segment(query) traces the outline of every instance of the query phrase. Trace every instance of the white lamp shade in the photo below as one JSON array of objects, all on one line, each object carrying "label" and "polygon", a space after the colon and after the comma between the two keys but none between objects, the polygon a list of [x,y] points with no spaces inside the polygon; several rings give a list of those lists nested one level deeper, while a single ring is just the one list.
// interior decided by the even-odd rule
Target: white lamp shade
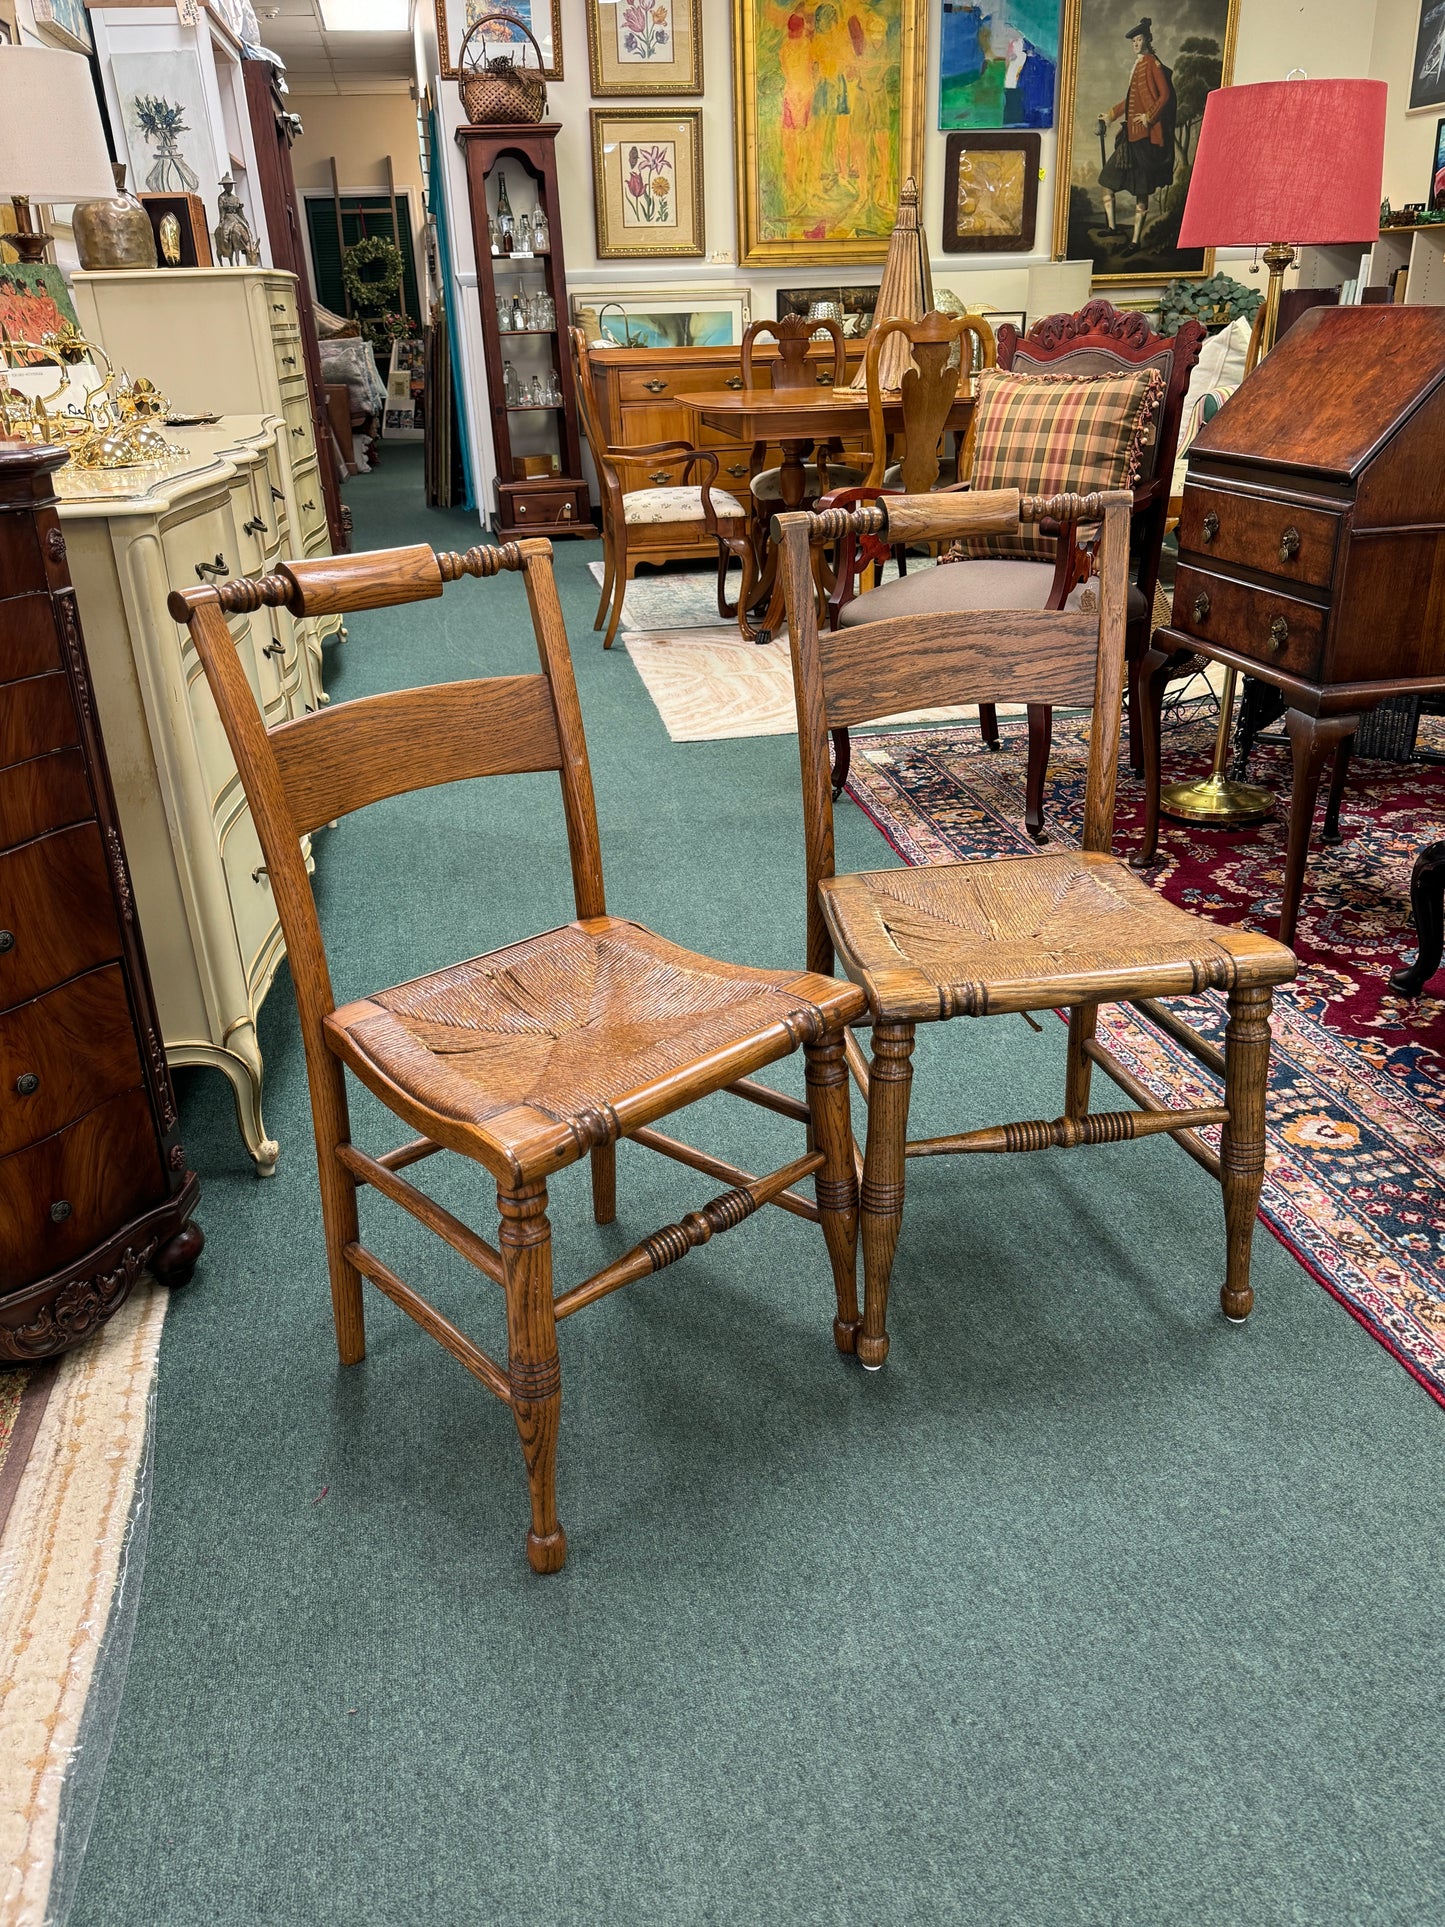
[{"label": "white lamp shade", "polygon": [[116,192],[110,159],[88,63],[82,55],[58,49],[30,46],[0,46],[0,195],[23,195],[55,204],[113,197]]}]

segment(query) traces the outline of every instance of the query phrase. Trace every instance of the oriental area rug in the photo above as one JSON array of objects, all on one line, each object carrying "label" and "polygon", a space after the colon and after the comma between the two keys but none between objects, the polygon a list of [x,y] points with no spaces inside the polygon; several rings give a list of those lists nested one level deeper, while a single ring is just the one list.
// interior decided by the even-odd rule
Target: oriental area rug
[{"label": "oriental area rug", "polygon": [[[1445,1399],[1445,971],[1414,1001],[1391,990],[1388,976],[1416,949],[1409,918],[1409,879],[1416,851],[1445,834],[1445,766],[1352,762],[1338,846],[1326,847],[1312,842],[1296,943],[1300,976],[1276,995],[1263,1219],[1310,1274],[1438,1400]],[[1002,751],[986,752],[974,727],[885,729],[856,735],[849,792],[905,862],[950,861],[1030,850],[1023,819],[1026,738],[1020,728],[1004,725]],[[1290,763],[1287,749],[1261,744],[1249,772],[1280,798],[1274,819],[1254,828],[1226,832],[1164,821],[1154,885],[1172,902],[1201,915],[1275,934],[1284,858]],[[1122,1007],[1101,1012],[1100,1037],[1159,1099],[1178,1106],[1214,1102],[1193,1058]],[[1082,821],[1089,718],[1057,715],[1046,806],[1050,840],[1077,844]],[[1207,771],[1214,731],[1213,715],[1189,711],[1164,739],[1164,780]],[[1142,824],[1142,781],[1122,770],[1114,851],[1127,857]],[[1197,1029],[1222,1042],[1224,997],[1169,1000]]]}]

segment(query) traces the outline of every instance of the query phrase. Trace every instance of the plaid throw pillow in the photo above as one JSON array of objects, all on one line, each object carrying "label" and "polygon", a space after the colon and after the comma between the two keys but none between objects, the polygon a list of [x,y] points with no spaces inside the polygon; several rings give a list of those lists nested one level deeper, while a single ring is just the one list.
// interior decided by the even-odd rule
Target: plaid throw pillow
[{"label": "plaid throw pillow", "polygon": [[[978,490],[1015,486],[1024,494],[1084,493],[1132,486],[1139,474],[1141,452],[1151,436],[1165,386],[1157,369],[1095,376],[1028,376],[987,368],[978,376],[972,486]],[[1028,525],[1015,537],[979,537],[958,545],[961,556],[1053,559],[1057,540]]]}]

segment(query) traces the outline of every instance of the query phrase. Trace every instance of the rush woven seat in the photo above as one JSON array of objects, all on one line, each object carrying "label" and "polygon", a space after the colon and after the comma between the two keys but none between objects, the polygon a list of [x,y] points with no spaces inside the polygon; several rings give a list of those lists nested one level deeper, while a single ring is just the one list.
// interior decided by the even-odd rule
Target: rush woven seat
[{"label": "rush woven seat", "polygon": [[1219,926],[1175,908],[1112,855],[1074,851],[851,874],[819,880],[819,901],[841,965],[865,991],[873,1017],[923,1019],[1052,1008],[1072,1001],[1082,980],[1100,997],[1189,995],[1251,981],[1261,962],[1271,983],[1279,945],[1246,931]]},{"label": "rush woven seat", "polygon": [[500,1177],[544,1175],[676,1107],[674,1080],[704,1056],[715,1059],[717,1086],[790,1052],[856,1012],[856,996],[837,981],[794,971],[763,971],[722,963],[675,946],[633,922],[607,916],[576,923],[346,1005],[324,1021],[328,1045],[362,1081],[417,1129],[470,1153]]},{"label": "rush woven seat", "polygon": [[[849,1039],[849,1063],[869,1105],[859,1213],[865,1277],[864,1323],[855,1348],[864,1367],[877,1370],[888,1353],[886,1314],[892,1265],[903,1216],[907,1158],[1084,1148],[1166,1133],[1222,1184],[1227,1251],[1221,1309],[1236,1322],[1251,1312],[1250,1253],[1263,1172],[1272,987],[1294,978],[1294,955],[1274,940],[1193,916],[1165,902],[1111,853],[1125,666],[1130,514],[1135,500],[1127,490],[1026,499],[1003,490],[882,497],[872,506],[779,516],[803,785],[809,966],[822,975],[840,966],[866,993],[872,1028],[870,1059]],[[828,734],[925,705],[985,703],[1005,692],[1026,704],[1092,708],[1082,849],[837,875]],[[812,584],[814,548],[861,537],[888,543],[1019,537],[1020,524],[1076,526],[1102,520],[1095,607],[903,612],[820,635]],[[915,1025],[925,1022],[1058,1008],[1070,1011],[1062,1114],[924,1139],[907,1138]],[[1124,1001],[1182,1046],[1223,1086],[1222,1101],[1169,1110],[1095,1037],[1099,1005]],[[1229,1001],[1222,1051],[1160,999],[1221,989]],[[1133,1100],[1136,1110],[1090,1111],[1091,1072],[1096,1065]],[[1203,1131],[1221,1128],[1218,1151]]]},{"label": "rush woven seat", "polygon": [[[537,539],[439,556],[426,546],[282,565],[275,574],[172,594],[169,611],[188,626],[224,725],[259,838],[288,953],[306,1055],[336,1339],[343,1365],[365,1357],[362,1281],[371,1281],[512,1410],[526,1471],[531,1513],[526,1555],[535,1572],[556,1573],[567,1557],[555,1491],[562,1380],[557,1325],[610,1292],[659,1272],[769,1204],[820,1226],[832,1274],[834,1345],[852,1353],[860,1323],[856,1283],[857,1184],[842,1028],[865,1009],[856,986],[802,970],[755,969],[694,954],[607,910],[586,740],[547,541]],[[406,792],[455,781],[547,770],[559,776],[577,921],[337,1007],[301,843],[337,817]],[[436,685],[339,703],[268,730],[237,653],[227,616],[271,606],[304,616],[377,609],[439,596],[449,581],[520,573],[538,649],[539,672]],[[729,1186],[674,1223],[657,1228],[581,1283],[553,1294],[547,1179],[590,1157],[594,1218],[603,1225],[616,1218],[616,1143],[623,1137]],[[405,1210],[501,1287],[506,1306],[506,1362],[493,1359],[361,1242],[357,1192],[364,1184]],[[655,1121],[721,1090],[807,1128],[802,1154],[760,1177],[654,1129]],[[493,1245],[399,1173],[445,1150],[464,1155],[492,1174],[500,1227]],[[373,1156],[353,1142],[345,1070],[419,1135]],[[755,1081],[752,1074],[802,1047],[807,1102]]]}]

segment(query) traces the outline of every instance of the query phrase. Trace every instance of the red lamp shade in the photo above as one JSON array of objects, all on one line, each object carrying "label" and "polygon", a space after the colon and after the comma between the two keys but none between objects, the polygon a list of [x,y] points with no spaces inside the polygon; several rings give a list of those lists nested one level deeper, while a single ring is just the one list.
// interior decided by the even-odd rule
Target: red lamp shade
[{"label": "red lamp shade", "polygon": [[1207,97],[1179,238],[1181,248],[1284,244],[1319,245],[1374,240],[1379,230],[1387,97],[1386,82],[1362,79],[1303,79],[1218,88]]}]

